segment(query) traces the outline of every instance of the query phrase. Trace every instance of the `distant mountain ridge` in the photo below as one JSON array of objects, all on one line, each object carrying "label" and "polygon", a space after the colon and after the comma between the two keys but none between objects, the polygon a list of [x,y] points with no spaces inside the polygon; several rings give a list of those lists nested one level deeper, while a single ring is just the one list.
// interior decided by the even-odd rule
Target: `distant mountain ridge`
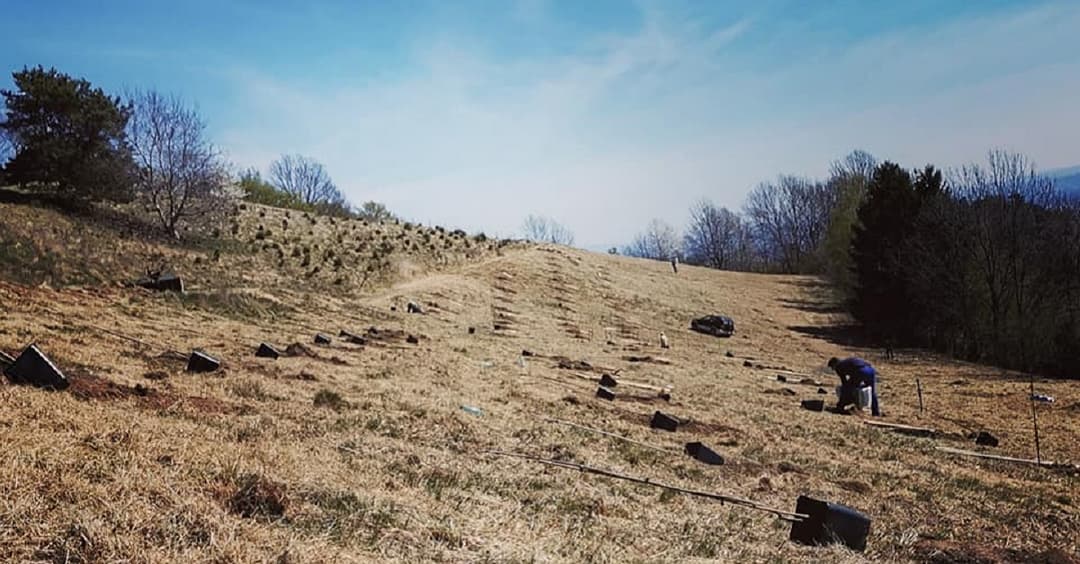
[{"label": "distant mountain ridge", "polygon": [[1055,186],[1061,191],[1073,194],[1080,194],[1080,165],[1070,167],[1055,169],[1046,172],[1047,176],[1053,179]]},{"label": "distant mountain ridge", "polygon": [[1046,175],[1053,177],[1058,177],[1071,176],[1076,174],[1080,174],[1080,165],[1075,165],[1077,166],[1064,167],[1053,169],[1046,171]]}]

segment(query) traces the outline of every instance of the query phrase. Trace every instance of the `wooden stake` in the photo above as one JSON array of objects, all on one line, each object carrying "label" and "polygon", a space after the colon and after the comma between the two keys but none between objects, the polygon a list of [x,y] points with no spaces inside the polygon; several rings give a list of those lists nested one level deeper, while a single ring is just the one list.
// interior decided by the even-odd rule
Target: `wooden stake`
[{"label": "wooden stake", "polygon": [[[665,392],[670,393],[674,386],[658,386],[622,379],[617,379],[618,386],[627,386],[659,392]],[[578,372],[570,372],[571,374],[580,378],[594,382],[599,382],[599,377]]]},{"label": "wooden stake", "polygon": [[917,378],[916,382],[917,384],[917,389],[919,404],[919,412],[922,416],[924,409],[922,388],[921,385],[921,381]]},{"label": "wooden stake", "polygon": [[599,434],[617,439],[646,448],[668,454],[677,454],[677,452],[657,446],[635,440],[613,433],[577,424],[571,422],[553,418],[546,418],[546,422],[561,424],[584,431]]},{"label": "wooden stake", "polygon": [[1036,461],[1041,463],[1041,455],[1040,440],[1038,426],[1036,405],[1034,383],[1034,374],[1029,374],[1030,389],[1029,400],[1031,403],[1034,429],[1034,433],[1036,456]]},{"label": "wooden stake", "polygon": [[790,521],[798,522],[810,518],[805,514],[795,513],[768,507],[748,499],[722,494],[686,489],[652,481],[646,478],[641,478],[625,475],[602,469],[576,463],[549,459],[523,454],[489,450],[484,452],[491,455],[518,458],[556,467],[576,470],[640,484],[652,486],[689,495],[713,499],[725,503],[729,503],[774,514],[780,518]]},{"label": "wooden stake", "polygon": [[864,424],[875,427],[879,427],[894,430],[902,433],[929,436],[936,435],[938,431],[931,428],[920,427],[901,424],[876,421],[866,420]]},{"label": "wooden stake", "polygon": [[1051,468],[1058,468],[1065,469],[1080,470],[1080,465],[1069,463],[1062,463],[1018,458],[991,454],[977,452],[938,446],[937,450],[947,453],[956,455],[1010,462],[1028,464]]}]

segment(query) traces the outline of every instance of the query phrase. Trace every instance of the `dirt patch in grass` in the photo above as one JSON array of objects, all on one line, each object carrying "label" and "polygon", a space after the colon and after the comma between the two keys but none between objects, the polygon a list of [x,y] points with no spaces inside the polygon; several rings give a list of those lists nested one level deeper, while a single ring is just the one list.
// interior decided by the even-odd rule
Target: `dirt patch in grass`
[{"label": "dirt patch in grass", "polygon": [[269,479],[259,474],[249,473],[237,477],[231,484],[226,485],[224,490],[227,494],[226,505],[230,512],[246,518],[254,518],[274,520],[284,516],[289,502],[285,485]]},{"label": "dirt patch in grass", "polygon": [[79,524],[72,524],[49,540],[36,552],[35,558],[42,561],[58,563],[69,563],[98,562],[104,560],[102,552],[88,530]]},{"label": "dirt patch in grass", "polygon": [[209,397],[187,396],[138,384],[134,386],[119,384],[96,375],[79,370],[72,373],[69,369],[70,386],[66,390],[76,398],[85,401],[116,401],[133,398],[138,406],[150,410],[163,410],[182,405],[193,409],[198,412],[212,414],[244,414],[252,411],[248,407]]},{"label": "dirt patch in grass", "polygon": [[285,348],[284,355],[288,357],[307,357],[316,358],[319,356],[308,346],[298,342],[294,342]]},{"label": "dirt patch in grass", "polygon": [[632,363],[657,364],[658,365],[668,365],[672,364],[672,360],[662,357],[657,357],[650,355],[628,355],[623,357],[623,360]]},{"label": "dirt patch in grass", "polygon": [[142,385],[130,386],[116,383],[80,369],[69,370],[68,375],[70,384],[67,389],[70,394],[80,400],[118,400],[131,397],[146,398],[156,398],[160,393],[156,390]]},{"label": "dirt patch in grass", "polygon": [[862,494],[869,494],[873,489],[871,485],[861,481],[855,480],[846,480],[837,482],[838,486],[847,491]]},{"label": "dirt patch in grass", "polygon": [[596,369],[593,365],[583,360],[572,360],[564,356],[550,356],[552,360],[556,361],[556,365],[559,369],[570,370],[585,372],[591,372]]},{"label": "dirt patch in grass", "polygon": [[651,395],[647,394],[625,393],[620,393],[616,388],[616,401],[625,401],[645,405],[679,406],[679,402],[672,402],[670,395],[658,393]]}]

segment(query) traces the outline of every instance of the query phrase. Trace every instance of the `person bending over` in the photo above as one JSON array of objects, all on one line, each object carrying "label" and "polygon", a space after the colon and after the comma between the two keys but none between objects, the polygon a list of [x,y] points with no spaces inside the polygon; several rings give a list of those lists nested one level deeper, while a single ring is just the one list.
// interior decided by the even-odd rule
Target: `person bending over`
[{"label": "person bending over", "polygon": [[852,404],[857,404],[857,396],[860,388],[870,387],[872,399],[871,408],[873,416],[881,416],[877,386],[878,375],[874,368],[865,360],[855,357],[850,357],[842,360],[834,357],[828,361],[828,366],[836,372],[841,381],[837,410],[842,411]]}]

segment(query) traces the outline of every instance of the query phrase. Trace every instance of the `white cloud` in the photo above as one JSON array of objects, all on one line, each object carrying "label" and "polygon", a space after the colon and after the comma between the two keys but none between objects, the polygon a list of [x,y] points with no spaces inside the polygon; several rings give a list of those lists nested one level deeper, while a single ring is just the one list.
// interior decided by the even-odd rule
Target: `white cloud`
[{"label": "white cloud", "polygon": [[[991,146],[1010,145],[1048,166],[1073,165],[1080,127],[1073,94],[1080,90],[1079,7],[1054,5],[871,38],[820,58],[797,59],[778,69],[756,72],[752,64],[754,34],[764,23],[737,18],[727,27],[706,30],[692,19],[647,5],[642,27],[632,34],[595,37],[578,54],[514,60],[449,35],[418,43],[412,68],[387,80],[339,77],[348,87],[305,85],[243,69],[233,75],[248,104],[244,115],[220,137],[238,163],[265,166],[274,155],[298,151],[321,159],[353,201],[375,199],[414,219],[510,235],[529,212],[552,216],[576,231],[578,243],[593,246],[626,242],[654,215],[679,226],[690,203],[704,195],[734,207],[753,184],[781,172],[823,174],[830,161],[859,146],[912,167],[931,162],[947,165],[979,158]],[[534,22],[551,16],[543,2],[519,2],[517,16]]]}]

